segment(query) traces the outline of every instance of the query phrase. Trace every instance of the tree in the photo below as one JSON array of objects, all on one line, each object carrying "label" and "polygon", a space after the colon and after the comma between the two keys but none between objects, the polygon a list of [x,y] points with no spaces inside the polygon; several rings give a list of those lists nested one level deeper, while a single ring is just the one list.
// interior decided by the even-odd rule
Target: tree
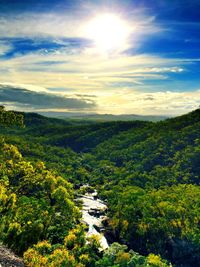
[{"label": "tree", "polygon": [[20,114],[12,111],[6,111],[4,107],[5,106],[0,106],[0,126],[9,126],[14,125],[19,126],[23,126],[23,115]]}]

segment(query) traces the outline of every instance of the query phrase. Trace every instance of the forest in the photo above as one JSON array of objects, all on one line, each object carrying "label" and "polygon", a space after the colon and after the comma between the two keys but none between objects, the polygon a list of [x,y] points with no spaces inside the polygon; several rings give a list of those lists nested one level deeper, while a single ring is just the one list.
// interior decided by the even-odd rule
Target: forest
[{"label": "forest", "polygon": [[[66,120],[45,117],[38,114],[7,111],[0,106],[0,242],[10,248],[18,255],[23,258],[25,266],[30,267],[157,267],[185,267],[200,266],[200,112],[200,108],[184,115],[156,122],[146,121],[103,121],[99,122]],[[89,238],[86,235],[86,228],[81,219],[81,203],[76,201],[81,186],[87,184],[97,190],[100,197],[108,205],[107,218],[105,226],[110,246],[104,251],[99,250],[99,240],[95,235]]]}]

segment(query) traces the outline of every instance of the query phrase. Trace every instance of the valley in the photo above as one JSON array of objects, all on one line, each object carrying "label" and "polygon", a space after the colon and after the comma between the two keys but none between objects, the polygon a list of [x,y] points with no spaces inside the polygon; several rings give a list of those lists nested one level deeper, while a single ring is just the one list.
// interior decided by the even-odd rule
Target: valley
[{"label": "valley", "polygon": [[[98,122],[94,123],[66,121],[42,116],[37,114],[19,113],[7,114],[8,123],[1,125],[1,154],[0,158],[1,200],[0,212],[1,216],[1,241],[18,255],[23,256],[26,266],[66,266],[106,267],[111,266],[136,266],[141,262],[141,266],[168,266],[183,267],[198,266],[200,251],[199,241],[200,230],[199,226],[200,218],[200,190],[199,186],[200,172],[200,110],[198,109],[185,115],[158,122],[142,121],[134,121]],[[9,116],[23,117],[25,127],[14,126],[9,123]],[[109,233],[113,238],[112,242],[106,240],[100,231]],[[89,184],[92,189],[88,191],[80,186]],[[65,265],[59,265],[61,261]]]}]

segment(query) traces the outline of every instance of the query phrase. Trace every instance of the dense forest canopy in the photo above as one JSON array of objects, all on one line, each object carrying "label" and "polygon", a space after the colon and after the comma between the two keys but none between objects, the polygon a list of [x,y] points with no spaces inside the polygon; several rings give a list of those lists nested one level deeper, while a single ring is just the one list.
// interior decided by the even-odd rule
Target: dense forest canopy
[{"label": "dense forest canopy", "polygon": [[[200,259],[200,190],[199,186],[200,176],[200,109],[179,117],[173,118],[158,122],[132,121],[106,122],[96,123],[67,121],[47,118],[37,114],[28,114],[8,112],[1,106],[0,113],[1,134],[0,151],[0,210],[1,216],[0,223],[0,240],[20,255],[24,254],[24,259],[27,266],[96,266],[100,267],[141,266],[168,266],[170,261],[175,266],[198,266]],[[89,184],[97,189],[102,199],[106,200],[108,207],[108,215],[107,230],[118,243],[114,242],[107,251],[103,253],[98,250],[99,243],[95,237],[87,242],[84,227],[81,223],[80,205],[76,203],[77,188],[83,184]]]},{"label": "dense forest canopy", "polygon": [[0,106],[0,126],[9,126],[14,125],[23,126],[23,115],[21,114],[17,114],[16,112],[10,111],[6,111],[4,107],[5,106]]}]

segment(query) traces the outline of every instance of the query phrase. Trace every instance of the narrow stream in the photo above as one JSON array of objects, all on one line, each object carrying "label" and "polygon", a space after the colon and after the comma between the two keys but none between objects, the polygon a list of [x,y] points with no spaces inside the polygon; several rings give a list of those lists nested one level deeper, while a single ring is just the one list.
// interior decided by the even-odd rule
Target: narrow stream
[{"label": "narrow stream", "polygon": [[90,236],[94,234],[98,236],[99,236],[100,240],[101,249],[99,250],[104,250],[108,248],[109,246],[107,240],[103,234],[103,230],[104,230],[102,223],[102,221],[106,218],[105,213],[107,209],[107,207],[104,202],[97,198],[97,192],[95,191],[92,193],[87,193],[79,198],[83,202],[82,213],[82,219],[85,224],[89,227],[88,231],[86,235]]}]

